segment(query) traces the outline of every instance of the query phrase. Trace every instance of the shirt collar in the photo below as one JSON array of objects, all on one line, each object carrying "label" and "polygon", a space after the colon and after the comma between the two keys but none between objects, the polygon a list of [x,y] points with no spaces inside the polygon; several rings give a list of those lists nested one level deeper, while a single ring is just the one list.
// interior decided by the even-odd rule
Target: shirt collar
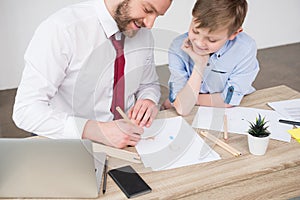
[{"label": "shirt collar", "polygon": [[118,28],[117,24],[114,19],[110,14],[105,4],[104,0],[97,0],[98,8],[97,7],[98,18],[100,22],[103,27],[103,29],[107,37],[108,38],[109,38],[116,33],[119,32],[119,28]]},{"label": "shirt collar", "polygon": [[230,40],[227,40],[226,42],[221,49],[220,49],[214,53],[217,58],[219,58],[225,53],[228,48],[228,46],[230,42]]}]

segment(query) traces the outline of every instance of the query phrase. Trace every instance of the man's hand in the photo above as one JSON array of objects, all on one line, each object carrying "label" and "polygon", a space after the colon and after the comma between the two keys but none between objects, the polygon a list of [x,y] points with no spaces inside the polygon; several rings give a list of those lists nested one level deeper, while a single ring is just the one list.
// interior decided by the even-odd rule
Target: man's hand
[{"label": "man's hand", "polygon": [[99,122],[92,120],[87,121],[86,125],[85,125],[83,134],[82,138],[84,139],[88,139],[105,144],[106,145],[118,148],[123,148],[129,146],[135,146],[140,139],[141,139],[140,135],[144,132],[143,128],[139,127],[122,119],[121,120],[117,120],[109,122]]},{"label": "man's hand", "polygon": [[145,127],[150,127],[153,121],[158,113],[159,110],[156,104],[152,101],[148,99],[140,99],[142,100],[138,100],[134,106],[130,108],[129,112],[128,110],[128,115],[131,120],[135,122],[134,123],[142,127],[147,126]]}]

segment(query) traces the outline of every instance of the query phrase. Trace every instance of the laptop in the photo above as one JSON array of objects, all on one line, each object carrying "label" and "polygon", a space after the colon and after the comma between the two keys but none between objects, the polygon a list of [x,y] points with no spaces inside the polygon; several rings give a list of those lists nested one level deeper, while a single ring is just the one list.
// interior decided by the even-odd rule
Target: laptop
[{"label": "laptop", "polygon": [[100,186],[106,155],[105,153],[100,153],[93,155],[92,143],[88,140],[64,139],[55,140],[47,139],[0,139],[0,198],[97,198],[99,193]]}]

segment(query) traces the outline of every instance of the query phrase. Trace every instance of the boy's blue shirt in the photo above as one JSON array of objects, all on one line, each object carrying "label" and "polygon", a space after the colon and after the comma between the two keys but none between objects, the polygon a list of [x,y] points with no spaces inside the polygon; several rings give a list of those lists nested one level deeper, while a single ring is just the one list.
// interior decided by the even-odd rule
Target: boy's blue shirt
[{"label": "boy's blue shirt", "polygon": [[[234,40],[228,40],[221,49],[210,56],[208,65],[205,69],[201,86],[199,89],[199,93],[220,93],[225,103],[232,105],[239,105],[244,95],[254,92],[256,90],[252,87],[252,83],[255,79],[259,70],[259,64],[256,57],[257,51],[256,44],[254,40],[243,31],[236,36]],[[177,93],[185,86],[193,71],[194,62],[181,48],[184,39],[188,37],[187,32],[174,39],[169,50],[169,68],[171,73],[169,81],[169,87],[170,91],[169,96],[169,100],[173,103],[175,100]]]}]

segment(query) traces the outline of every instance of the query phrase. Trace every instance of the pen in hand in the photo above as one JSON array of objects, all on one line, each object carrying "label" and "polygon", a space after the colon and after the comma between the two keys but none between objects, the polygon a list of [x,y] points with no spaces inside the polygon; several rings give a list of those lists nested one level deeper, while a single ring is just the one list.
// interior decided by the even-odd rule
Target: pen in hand
[{"label": "pen in hand", "polygon": [[106,191],[107,179],[107,166],[108,158],[106,158],[105,161],[104,165],[104,169],[103,174],[104,172],[103,182],[103,186],[102,191],[104,195]]}]

